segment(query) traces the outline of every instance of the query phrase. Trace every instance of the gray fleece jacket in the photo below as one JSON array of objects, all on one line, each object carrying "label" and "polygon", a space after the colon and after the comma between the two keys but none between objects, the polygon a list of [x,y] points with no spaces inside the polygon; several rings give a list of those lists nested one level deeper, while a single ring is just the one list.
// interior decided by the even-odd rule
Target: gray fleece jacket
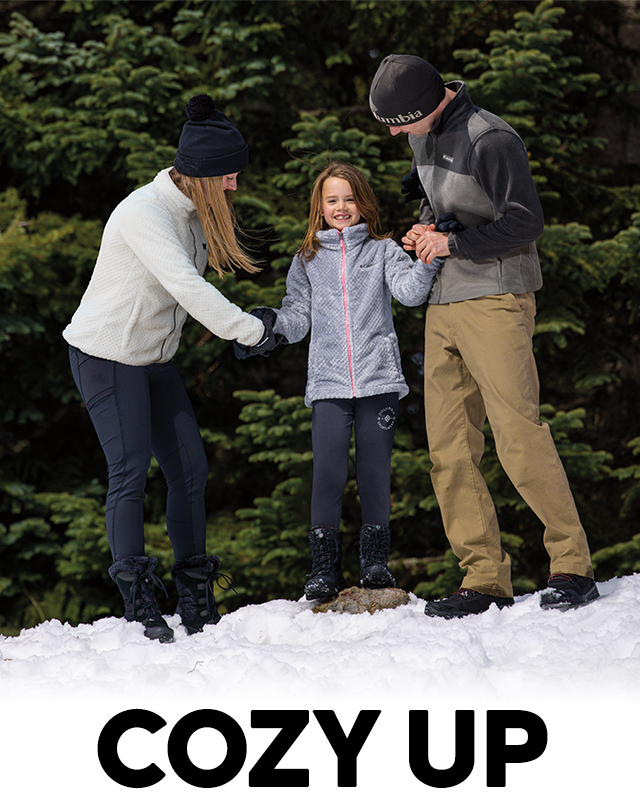
[{"label": "gray fleece jacket", "polygon": [[333,229],[317,232],[322,247],[311,261],[303,263],[297,254],[287,275],[286,294],[274,325],[274,331],[285,336],[288,342],[301,341],[311,329],[305,402],[309,407],[315,400],[335,398],[350,399],[397,391],[402,398],[409,391],[401,369],[400,354],[392,316],[392,296],[408,307],[426,302],[439,264],[429,265],[414,260],[391,239],[375,240],[370,237],[364,223],[340,231]]},{"label": "gray fleece jacket", "polygon": [[451,213],[466,229],[449,235],[450,255],[438,276],[429,303],[448,303],[490,295],[535,291],[542,286],[542,276],[535,244],[544,227],[543,213],[531,175],[525,146],[513,128],[497,116],[473,105],[464,82],[451,82],[446,87],[455,91],[455,96],[446,107],[431,132],[422,137],[409,136],[416,166],[427,197],[421,204],[420,222],[431,223],[442,213]]}]

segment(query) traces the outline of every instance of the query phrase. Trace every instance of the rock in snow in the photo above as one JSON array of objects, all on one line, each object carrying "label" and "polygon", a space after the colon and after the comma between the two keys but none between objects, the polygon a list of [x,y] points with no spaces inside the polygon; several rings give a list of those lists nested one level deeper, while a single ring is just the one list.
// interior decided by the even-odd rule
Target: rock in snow
[{"label": "rock in snow", "polygon": [[372,613],[382,610],[395,608],[399,606],[406,605],[411,601],[408,592],[398,588],[366,589],[354,586],[342,591],[335,597],[314,607],[314,613],[325,613],[329,611],[352,614]]}]

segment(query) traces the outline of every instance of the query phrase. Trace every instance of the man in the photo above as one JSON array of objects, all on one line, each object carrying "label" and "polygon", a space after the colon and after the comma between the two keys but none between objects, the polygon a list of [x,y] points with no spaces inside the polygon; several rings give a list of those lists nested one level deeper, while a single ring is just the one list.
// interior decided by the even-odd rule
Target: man
[{"label": "man", "polygon": [[[583,605],[598,597],[586,536],[548,426],[539,420],[539,383],[532,349],[535,309],[534,292],[543,285],[535,241],[544,228],[542,210],[530,172],[526,148],[517,133],[499,117],[474,106],[463,82],[444,83],[438,71],[421,57],[392,54],[383,60],[371,84],[370,103],[373,114],[392,134],[407,133],[419,179],[418,189],[426,196],[421,203],[420,220],[402,241],[426,263],[438,256],[447,257],[432,291],[426,313],[425,360],[425,410],[434,489],[440,506],[447,536],[465,574],[461,589],[446,599],[427,603],[425,613],[430,616],[459,617],[513,604],[509,556],[502,550],[496,511],[479,468],[484,446],[483,426],[487,417],[492,427],[500,462],[521,496],[545,525],[543,540],[551,561],[548,588],[541,594],[541,607],[565,609]],[[453,233],[436,232],[435,219],[450,212],[464,229]]]}]

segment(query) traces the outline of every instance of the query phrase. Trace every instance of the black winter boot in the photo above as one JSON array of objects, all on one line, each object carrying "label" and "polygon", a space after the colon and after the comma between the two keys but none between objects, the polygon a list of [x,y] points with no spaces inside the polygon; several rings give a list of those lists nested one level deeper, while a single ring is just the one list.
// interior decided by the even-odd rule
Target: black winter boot
[{"label": "black winter boot", "polygon": [[514,605],[514,598],[489,595],[461,587],[449,597],[440,600],[427,602],[425,606],[425,615],[432,617],[439,617],[447,619],[460,618],[471,615],[483,613],[495,604],[499,610]]},{"label": "black winter boot", "polygon": [[395,580],[387,565],[390,549],[390,528],[385,525],[373,525],[367,524],[362,527],[360,534],[360,585],[365,588],[378,589],[395,586]]},{"label": "black winter boot", "polygon": [[314,526],[308,534],[312,556],[312,571],[305,585],[305,595],[308,600],[325,600],[338,594],[346,585],[341,568],[341,546],[339,532],[334,528],[323,526]]},{"label": "black winter boot", "polygon": [[202,631],[205,625],[215,625],[222,619],[216,607],[213,586],[221,578],[230,583],[230,579],[226,576],[217,572],[220,566],[220,558],[216,556],[196,555],[174,563],[171,570],[171,575],[177,586],[179,599],[176,613],[180,615],[182,622],[189,635]]},{"label": "black winter boot", "polygon": [[151,639],[156,639],[163,643],[169,643],[174,641],[174,634],[163,618],[155,599],[154,588],[156,584],[167,594],[164,586],[159,578],[153,572],[157,562],[157,557],[133,556],[124,558],[115,562],[109,569],[109,575],[117,585],[122,595],[125,606],[125,620],[143,623],[145,629],[143,634]]},{"label": "black winter boot", "polygon": [[547,589],[541,594],[540,605],[542,609],[555,609],[563,611],[582,606],[591,602],[599,597],[599,591],[593,578],[572,574],[560,574],[551,575],[547,583]]}]

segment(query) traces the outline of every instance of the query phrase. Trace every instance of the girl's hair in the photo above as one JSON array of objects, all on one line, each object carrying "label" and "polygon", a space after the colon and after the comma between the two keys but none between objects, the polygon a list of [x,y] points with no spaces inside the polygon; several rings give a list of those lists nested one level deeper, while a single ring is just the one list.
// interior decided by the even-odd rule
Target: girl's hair
[{"label": "girl's hair", "polygon": [[390,235],[381,235],[377,201],[376,197],[371,187],[361,172],[354,166],[346,162],[336,160],[327,165],[316,179],[311,190],[309,224],[303,243],[297,253],[304,263],[310,261],[318,252],[321,246],[320,242],[316,236],[316,232],[328,228],[324,216],[322,206],[322,195],[325,182],[330,178],[338,178],[346,180],[352,189],[355,203],[361,218],[360,223],[366,223],[369,235],[375,239],[382,239]]},{"label": "girl's hair", "polygon": [[230,192],[222,190],[223,177],[189,177],[172,168],[169,173],[176,187],[193,202],[207,241],[208,263],[220,277],[239,268],[251,273],[259,272],[257,264],[240,246],[237,237],[239,231],[231,198]]}]

